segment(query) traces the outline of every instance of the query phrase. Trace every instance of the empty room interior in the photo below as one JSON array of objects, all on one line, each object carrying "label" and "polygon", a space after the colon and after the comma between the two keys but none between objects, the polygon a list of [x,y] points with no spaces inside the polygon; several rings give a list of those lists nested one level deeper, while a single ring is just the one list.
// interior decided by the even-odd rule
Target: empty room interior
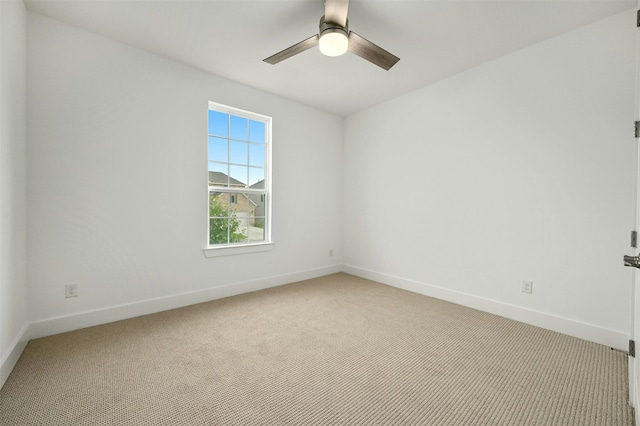
[{"label": "empty room interior", "polygon": [[2,0],[0,10],[0,425],[179,425],[212,424],[636,425],[634,410],[640,402],[640,368],[635,359],[635,335],[640,332],[638,254],[638,134],[638,40],[640,20],[637,1],[461,1],[349,0],[226,1]]}]

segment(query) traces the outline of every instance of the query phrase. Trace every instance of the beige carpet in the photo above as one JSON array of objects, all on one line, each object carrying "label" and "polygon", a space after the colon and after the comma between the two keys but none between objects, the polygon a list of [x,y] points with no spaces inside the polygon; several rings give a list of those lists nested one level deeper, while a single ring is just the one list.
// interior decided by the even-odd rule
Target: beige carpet
[{"label": "beige carpet", "polygon": [[603,346],[343,274],[336,275],[31,341],[0,394],[0,425],[493,425],[633,425],[633,412],[628,406],[627,355]]}]

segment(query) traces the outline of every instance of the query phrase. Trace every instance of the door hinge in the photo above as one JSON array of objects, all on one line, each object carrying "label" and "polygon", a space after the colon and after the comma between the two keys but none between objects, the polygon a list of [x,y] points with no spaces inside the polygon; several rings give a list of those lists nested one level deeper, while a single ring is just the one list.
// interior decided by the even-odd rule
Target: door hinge
[{"label": "door hinge", "polygon": [[640,121],[635,121],[635,138],[640,138]]},{"label": "door hinge", "polygon": [[637,13],[637,27],[640,27],[640,10],[638,10]]},{"label": "door hinge", "polygon": [[629,356],[634,357],[635,357],[635,341],[633,340],[629,340]]},{"label": "door hinge", "polygon": [[638,247],[637,241],[638,233],[637,231],[631,231],[631,247],[636,248]]}]

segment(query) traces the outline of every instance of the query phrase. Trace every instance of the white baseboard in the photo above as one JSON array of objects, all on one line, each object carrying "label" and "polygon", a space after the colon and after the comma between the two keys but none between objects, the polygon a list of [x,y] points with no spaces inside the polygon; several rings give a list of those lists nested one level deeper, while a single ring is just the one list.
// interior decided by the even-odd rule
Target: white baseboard
[{"label": "white baseboard", "polygon": [[[402,289],[466,306],[519,321],[591,341],[621,350],[627,350],[628,335],[624,332],[603,328],[598,326],[473,295],[349,265],[336,264],[323,267],[201,290],[83,312],[35,321],[29,325],[25,325],[9,351],[0,362],[0,385],[4,384],[29,340],[46,336],[177,308],[273,287],[336,273],[343,272],[389,285]],[[636,401],[640,392],[636,392]]]},{"label": "white baseboard", "polygon": [[242,282],[191,292],[178,294],[90,311],[40,320],[31,323],[31,338],[38,338],[107,323],[182,307],[282,285],[340,272],[342,271],[342,265],[337,264],[318,268]]},{"label": "white baseboard", "polygon": [[441,287],[419,282],[345,264],[343,268],[343,272],[413,292],[458,304],[529,324],[594,342],[620,350],[626,351],[628,347],[629,334],[620,331],[609,329],[559,316],[497,301]]},{"label": "white baseboard", "polygon": [[25,324],[20,331],[15,339],[10,346],[8,351],[3,356],[0,360],[0,389],[4,384],[12,371],[30,339],[30,324]]}]

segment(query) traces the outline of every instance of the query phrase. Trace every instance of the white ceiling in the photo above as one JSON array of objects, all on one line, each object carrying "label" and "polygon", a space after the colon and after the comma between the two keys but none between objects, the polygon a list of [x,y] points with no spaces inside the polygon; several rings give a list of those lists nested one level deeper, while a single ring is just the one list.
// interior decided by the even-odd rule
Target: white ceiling
[{"label": "white ceiling", "polygon": [[352,54],[336,58],[323,57],[315,48],[275,65],[265,64],[262,59],[317,33],[319,20],[324,10],[323,0],[209,0],[205,1],[185,0],[160,1],[116,0],[25,0],[28,9],[142,49],[153,52],[244,84],[340,115],[345,116],[432,83],[483,63],[590,23],[634,7],[636,1],[608,0],[501,0],[444,1],[426,0],[351,0],[349,8],[350,29],[402,58],[390,71],[385,71]]}]

